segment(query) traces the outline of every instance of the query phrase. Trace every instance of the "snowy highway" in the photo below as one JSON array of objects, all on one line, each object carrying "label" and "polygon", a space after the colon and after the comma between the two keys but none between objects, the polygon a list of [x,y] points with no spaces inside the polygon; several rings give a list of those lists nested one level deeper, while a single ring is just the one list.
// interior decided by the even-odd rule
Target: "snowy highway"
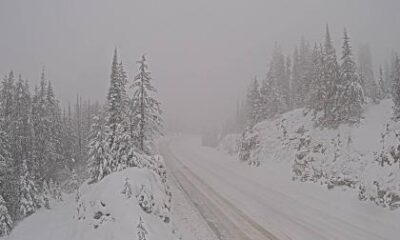
[{"label": "snowy highway", "polygon": [[160,152],[164,156],[167,166],[175,181],[193,204],[214,234],[216,239],[252,239],[256,240],[260,239],[329,240],[338,239],[342,240],[395,239],[400,235],[400,230],[398,226],[399,212],[379,208],[370,203],[361,202],[353,195],[341,190],[329,190],[316,184],[308,184],[291,181],[290,169],[283,166],[266,167],[254,168],[239,162],[233,157],[225,153],[210,148],[202,147],[198,138],[191,136],[176,136],[168,138],[160,143]]}]

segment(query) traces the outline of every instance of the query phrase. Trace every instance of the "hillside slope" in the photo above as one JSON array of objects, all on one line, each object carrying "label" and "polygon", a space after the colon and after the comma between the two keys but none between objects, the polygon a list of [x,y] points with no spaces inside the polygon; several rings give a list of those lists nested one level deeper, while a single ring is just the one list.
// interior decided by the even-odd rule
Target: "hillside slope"
[{"label": "hillside slope", "polygon": [[361,200],[371,200],[379,205],[393,209],[399,207],[400,201],[400,146],[399,135],[400,131],[400,124],[392,121],[392,100],[386,100],[378,104],[371,104],[366,107],[361,123],[354,125],[342,125],[336,129],[322,129],[315,126],[312,114],[303,109],[299,109],[286,113],[275,119],[261,122],[238,138],[238,147],[226,146],[228,142],[235,143],[230,135],[228,139],[223,139],[220,147],[229,150],[238,149],[239,158],[252,164],[264,167],[271,167],[278,164],[292,169],[294,180],[318,182],[331,188],[335,187],[352,188]]}]

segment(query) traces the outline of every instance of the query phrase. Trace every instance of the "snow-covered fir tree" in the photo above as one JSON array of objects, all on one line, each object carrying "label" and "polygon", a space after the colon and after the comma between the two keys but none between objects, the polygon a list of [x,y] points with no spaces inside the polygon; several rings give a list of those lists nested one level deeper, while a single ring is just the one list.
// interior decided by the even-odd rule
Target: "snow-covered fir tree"
[{"label": "snow-covered fir tree", "polygon": [[261,108],[260,111],[261,117],[259,117],[263,120],[271,118],[277,114],[279,113],[279,107],[281,104],[281,100],[279,92],[276,90],[277,88],[275,83],[272,77],[269,73],[266,78],[262,81],[260,89]]},{"label": "snow-covered fir tree", "polygon": [[126,90],[127,78],[122,62],[118,62],[117,50],[115,50],[112,64],[112,68],[110,86],[108,94],[108,98],[107,119],[106,123],[107,127],[107,138],[109,154],[108,159],[110,170],[111,172],[123,169],[127,165],[121,162],[128,162],[127,155],[134,146],[130,137],[130,128],[128,118],[128,99]]},{"label": "snow-covered fir tree", "polygon": [[0,106],[1,108],[0,115],[2,119],[2,129],[7,130],[5,129],[9,129],[9,125],[11,124],[12,119],[12,115],[14,107],[15,82],[14,72],[10,70],[10,73],[4,77],[2,84],[1,91]]},{"label": "snow-covered fir tree", "polygon": [[335,113],[337,105],[338,93],[337,88],[339,84],[340,80],[340,75],[339,66],[337,61],[336,52],[331,39],[329,28],[330,27],[326,26],[326,31],[324,47],[324,52],[323,50],[324,57],[322,69],[323,73],[322,75],[323,79],[321,83],[325,92],[326,96],[320,104],[322,104],[323,110],[323,115],[320,121],[322,125],[331,126],[336,125],[335,118]]},{"label": "snow-covered fir tree", "polygon": [[359,71],[361,78],[361,83],[366,97],[370,98],[374,103],[378,100],[379,96],[378,86],[375,79],[374,74],[373,68],[372,55],[370,49],[370,47],[366,44],[364,44],[360,46],[358,54],[358,65]]},{"label": "snow-covered fir tree", "polygon": [[35,177],[35,181],[41,181],[45,177],[47,177],[50,171],[48,167],[47,163],[50,163],[49,150],[48,148],[49,144],[49,126],[47,111],[46,106],[47,84],[44,69],[41,76],[40,86],[35,89],[35,93],[33,97],[32,108],[32,119],[34,136],[33,137],[33,170]]},{"label": "snow-covered fir tree", "polygon": [[28,216],[34,213],[40,206],[40,204],[39,193],[31,175],[31,173],[28,167],[26,159],[24,162],[23,160],[23,173],[20,177],[20,189],[19,204],[20,202],[19,211],[19,218],[23,218]]},{"label": "snow-covered fir tree", "polygon": [[297,108],[305,106],[306,100],[306,96],[308,95],[311,82],[312,78],[312,56],[309,44],[303,37],[300,42],[300,46],[298,49],[296,46],[293,56],[293,68],[291,80],[291,90],[293,101],[293,108]]},{"label": "snow-covered fir tree", "polygon": [[144,225],[144,222],[141,216],[139,219],[139,222],[137,226],[137,240],[147,240],[146,235],[148,235],[148,233]]},{"label": "snow-covered fir tree", "polygon": [[272,59],[270,63],[269,73],[268,71],[267,77],[272,83],[275,88],[275,92],[278,113],[282,113],[289,110],[290,102],[290,84],[289,77],[286,73],[285,58],[280,47],[276,46],[272,56]]},{"label": "snow-covered fir tree", "polygon": [[392,92],[391,90],[394,105],[393,107],[394,113],[393,113],[395,121],[396,120],[400,119],[400,58],[396,55],[392,72],[392,83],[393,81]]},{"label": "snow-covered fir tree", "polygon": [[11,131],[13,136],[12,143],[12,156],[15,161],[15,173],[19,176],[21,172],[22,164],[22,159],[27,159],[31,157],[32,150],[32,146],[31,142],[32,138],[31,111],[31,102],[28,84],[24,81],[20,75],[15,87],[14,104],[14,108],[12,116],[13,120],[11,124]]},{"label": "snow-covered fir tree", "polygon": [[136,166],[137,155],[136,152],[137,151],[135,143],[136,143],[135,138],[132,138],[130,126],[130,121],[126,115],[117,129],[117,134],[115,139],[115,143],[111,151],[114,156],[118,161],[114,161],[115,166],[112,168],[118,171],[122,170],[128,167]]},{"label": "snow-covered fir tree", "polygon": [[113,169],[118,171],[135,165],[136,155],[136,150],[135,137],[133,127],[131,123],[131,113],[129,107],[129,99],[127,95],[126,87],[127,81],[127,76],[121,61],[118,66],[119,71],[118,74],[121,87],[121,114],[122,118],[116,129],[116,135],[114,141],[114,143],[111,147],[111,151],[116,161],[113,161]]},{"label": "snow-covered fir tree", "polygon": [[6,200],[7,208],[11,215],[15,211],[14,208],[16,207],[18,190],[18,186],[15,181],[15,178],[19,176],[15,174],[15,164],[11,152],[10,136],[4,131],[0,129],[0,195]]},{"label": "snow-covered fir tree", "polygon": [[246,104],[247,104],[246,108],[248,112],[247,115],[247,119],[249,126],[253,126],[261,120],[262,120],[262,117],[261,112],[262,108],[261,104],[262,104],[259,85],[258,81],[255,77],[254,79],[250,84],[247,95],[247,100]]},{"label": "snow-covered fir tree", "polygon": [[41,191],[41,206],[45,207],[46,209],[50,209],[50,199],[48,198],[52,197],[50,195],[50,188],[48,183],[47,180],[44,180],[42,184]]},{"label": "snow-covered fir tree", "polygon": [[156,90],[151,81],[152,79],[148,70],[148,64],[147,66],[145,55],[142,55],[141,60],[137,61],[139,66],[138,69],[139,73],[135,77],[132,86],[134,93],[132,101],[132,115],[133,113],[132,121],[138,141],[137,144],[138,149],[143,152],[148,153],[152,151],[152,145],[155,138],[156,137],[161,134],[162,122],[160,105],[159,101],[155,98]]},{"label": "snow-covered fir tree", "polygon": [[74,117],[72,116],[72,112],[70,102],[68,105],[67,111],[65,108],[63,112],[62,123],[62,130],[63,134],[62,143],[62,148],[63,152],[62,155],[64,156],[65,162],[64,164],[70,168],[74,168],[75,166],[75,162],[77,158],[76,153],[80,153],[78,144],[79,144],[77,135],[76,134],[76,130],[74,122]]},{"label": "snow-covered fir tree", "polygon": [[98,181],[107,175],[111,173],[112,166],[110,161],[111,159],[109,148],[109,145],[107,141],[106,137],[108,133],[107,129],[107,125],[105,125],[103,120],[101,116],[97,116],[94,118],[94,122],[92,126],[91,135],[89,145],[89,165],[90,177],[92,181]]},{"label": "snow-covered fir tree", "polygon": [[379,69],[378,74],[379,72],[378,79],[378,96],[377,96],[379,100],[386,98],[387,92],[385,85],[384,75],[382,66],[380,66]]},{"label": "snow-covered fir tree", "polygon": [[48,141],[47,145],[49,158],[49,162],[47,162],[48,167],[50,171],[48,175],[48,179],[52,178],[56,178],[57,171],[53,171],[62,167],[64,159],[62,147],[62,126],[61,111],[57,100],[54,93],[51,82],[48,80],[46,95],[46,112],[47,132]]},{"label": "snow-covered fir tree", "polygon": [[337,87],[338,96],[336,105],[335,110],[336,123],[345,122],[358,122],[361,116],[362,110],[362,106],[364,102],[364,95],[360,80],[357,73],[356,64],[353,58],[352,52],[350,44],[350,37],[349,39],[346,29],[344,32],[344,40],[342,49],[342,53],[340,69],[340,83]]},{"label": "snow-covered fir tree", "polygon": [[[282,113],[288,110],[292,99],[289,95],[291,91],[289,89],[290,83],[287,75],[288,71],[286,69],[284,61],[283,54],[277,49],[275,54],[274,54],[269,67],[266,78],[261,84],[260,90],[261,108],[259,112],[260,119],[262,120],[270,118],[277,114]],[[283,81],[283,83],[279,82]],[[282,89],[287,88],[284,90]]]},{"label": "snow-covered fir tree", "polygon": [[13,222],[6,205],[6,203],[3,197],[0,194],[0,236],[8,236],[11,231],[13,224]]},{"label": "snow-covered fir tree", "polygon": [[129,178],[126,178],[125,181],[123,189],[121,193],[128,199],[132,197],[132,193],[133,194],[131,185],[129,181]]},{"label": "snow-covered fir tree", "polygon": [[108,140],[110,147],[114,144],[114,141],[116,136],[116,132],[119,124],[122,122],[124,110],[124,97],[125,99],[124,93],[126,92],[125,87],[125,83],[121,79],[121,66],[118,60],[117,50],[115,48],[112,64],[110,82],[110,86],[108,91],[107,100],[107,124],[110,130],[108,136]]},{"label": "snow-covered fir tree", "polygon": [[293,57],[293,63],[291,83],[291,91],[292,107],[295,108],[301,107],[301,100],[304,95],[302,95],[301,71],[301,67],[300,58],[297,45],[294,50]]},{"label": "snow-covered fir tree", "polygon": [[312,61],[313,65],[311,79],[311,84],[309,89],[309,93],[307,103],[307,108],[311,109],[316,114],[324,110],[324,106],[322,103],[326,102],[328,96],[327,92],[328,90],[328,86],[325,81],[326,81],[323,70],[324,62],[324,56],[322,47],[315,44],[312,55]]}]

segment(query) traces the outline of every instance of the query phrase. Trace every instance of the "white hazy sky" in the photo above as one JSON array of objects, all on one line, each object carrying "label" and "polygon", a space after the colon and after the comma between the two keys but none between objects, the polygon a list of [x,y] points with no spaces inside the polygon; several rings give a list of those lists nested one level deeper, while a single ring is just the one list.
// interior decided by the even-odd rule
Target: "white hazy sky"
[{"label": "white hazy sky", "polygon": [[369,43],[375,57],[376,66],[389,51],[400,49],[400,1],[396,0],[290,0],[204,0],[198,1],[182,0],[20,0],[0,0],[0,74],[5,74],[11,69],[27,78],[35,85],[38,81],[41,68],[45,64],[50,79],[54,84],[58,96],[63,102],[74,99],[77,92],[90,99],[104,100],[108,85],[113,48],[117,47],[131,79],[136,71],[135,62],[143,52],[147,54],[154,81],[159,90],[165,114],[168,118],[194,126],[199,126],[218,123],[232,113],[238,99],[243,93],[250,79],[257,75],[263,77],[275,42],[278,42],[289,54],[302,35],[311,42],[322,41],[325,23],[329,23],[336,46],[340,46],[343,28],[347,27],[354,43]]}]

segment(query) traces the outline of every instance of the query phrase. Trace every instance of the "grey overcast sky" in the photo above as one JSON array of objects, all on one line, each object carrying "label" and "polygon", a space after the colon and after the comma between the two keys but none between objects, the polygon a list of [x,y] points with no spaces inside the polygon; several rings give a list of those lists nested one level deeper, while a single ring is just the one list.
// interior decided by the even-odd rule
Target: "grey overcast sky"
[{"label": "grey overcast sky", "polygon": [[37,84],[42,66],[46,66],[48,78],[54,83],[58,97],[63,102],[74,99],[76,92],[87,98],[103,100],[108,87],[113,48],[117,47],[131,80],[136,71],[135,62],[143,52],[147,54],[154,81],[159,90],[165,114],[168,118],[195,126],[214,124],[231,114],[238,99],[243,93],[250,79],[256,75],[263,78],[275,42],[279,43],[288,55],[292,53],[293,45],[297,43],[302,35],[311,42],[322,41],[325,24],[329,23],[336,46],[340,46],[343,28],[347,27],[354,44],[369,43],[375,57],[374,62],[377,67],[383,57],[392,50],[400,50],[400,0],[245,0],[241,1],[233,0],[112,0],[0,0],[0,74],[5,74],[11,69],[29,79],[32,85]]}]

